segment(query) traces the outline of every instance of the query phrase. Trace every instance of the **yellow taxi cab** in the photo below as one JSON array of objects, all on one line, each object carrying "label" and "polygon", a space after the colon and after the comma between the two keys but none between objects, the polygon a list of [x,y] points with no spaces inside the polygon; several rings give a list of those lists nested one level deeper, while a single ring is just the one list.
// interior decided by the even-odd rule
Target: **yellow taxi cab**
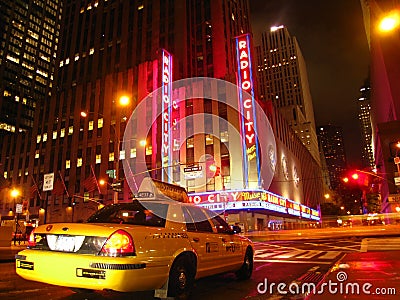
[{"label": "yellow taxi cab", "polygon": [[139,195],[146,197],[129,203],[119,203],[106,206],[94,214],[84,223],[58,223],[42,225],[34,229],[29,238],[29,247],[16,255],[16,273],[25,279],[56,285],[68,287],[76,291],[101,290],[124,292],[155,290],[155,297],[163,298],[170,297],[184,297],[190,294],[194,281],[199,278],[226,272],[235,272],[238,279],[249,279],[252,273],[254,248],[250,240],[237,234],[220,216],[206,209],[172,200],[168,197],[159,193],[140,191]]}]

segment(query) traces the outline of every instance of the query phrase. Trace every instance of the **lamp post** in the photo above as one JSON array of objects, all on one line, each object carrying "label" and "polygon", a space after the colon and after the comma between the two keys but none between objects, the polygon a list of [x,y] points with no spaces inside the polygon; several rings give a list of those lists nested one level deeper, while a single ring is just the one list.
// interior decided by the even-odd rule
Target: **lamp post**
[{"label": "lamp post", "polygon": [[15,225],[14,239],[14,245],[16,245],[16,242],[19,225],[18,221],[19,211],[16,206],[16,198],[20,195],[20,191],[14,188],[14,189],[11,190],[11,197],[13,197],[13,198],[15,213],[14,217],[15,221]]}]

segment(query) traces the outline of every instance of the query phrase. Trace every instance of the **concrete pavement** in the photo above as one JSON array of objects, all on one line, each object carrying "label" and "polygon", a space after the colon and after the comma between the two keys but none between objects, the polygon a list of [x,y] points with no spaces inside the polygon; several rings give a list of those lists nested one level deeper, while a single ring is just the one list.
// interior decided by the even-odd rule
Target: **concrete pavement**
[{"label": "concrete pavement", "polygon": [[13,262],[15,261],[15,255],[20,251],[26,248],[27,246],[27,242],[25,241],[21,241],[19,245],[18,240],[15,246],[13,241],[12,240],[9,247],[0,247],[0,263]]}]

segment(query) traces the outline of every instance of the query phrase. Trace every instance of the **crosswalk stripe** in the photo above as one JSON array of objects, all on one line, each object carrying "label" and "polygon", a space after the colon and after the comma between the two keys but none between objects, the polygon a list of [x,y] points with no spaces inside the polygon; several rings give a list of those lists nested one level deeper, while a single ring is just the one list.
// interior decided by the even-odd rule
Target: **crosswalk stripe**
[{"label": "crosswalk stripe", "polygon": [[337,257],[337,256],[341,254],[341,252],[339,251],[328,251],[323,255],[318,257],[318,259],[333,259]]},{"label": "crosswalk stripe", "polygon": [[265,258],[277,255],[277,253],[275,252],[271,252],[267,253],[262,253],[258,254],[256,253],[255,255],[256,257]]},{"label": "crosswalk stripe", "polygon": [[308,259],[316,256],[322,252],[323,251],[310,250],[309,252],[304,254],[304,255],[297,256],[296,258],[303,258]]},{"label": "crosswalk stripe", "polygon": [[293,251],[286,253],[275,256],[274,257],[274,258],[285,259],[290,258],[296,256],[300,254],[303,254],[308,251],[303,251],[299,250],[297,251]]}]

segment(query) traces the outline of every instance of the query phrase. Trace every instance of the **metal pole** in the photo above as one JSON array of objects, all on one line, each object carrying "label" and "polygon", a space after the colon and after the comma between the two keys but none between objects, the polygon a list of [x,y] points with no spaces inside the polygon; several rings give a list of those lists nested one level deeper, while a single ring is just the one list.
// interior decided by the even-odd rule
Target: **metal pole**
[{"label": "metal pole", "polygon": [[43,206],[45,206],[44,210],[45,208],[44,217],[44,224],[48,223],[47,222],[47,218],[48,204],[48,197],[49,193],[48,195],[49,192],[46,192],[46,196],[45,205]]}]

